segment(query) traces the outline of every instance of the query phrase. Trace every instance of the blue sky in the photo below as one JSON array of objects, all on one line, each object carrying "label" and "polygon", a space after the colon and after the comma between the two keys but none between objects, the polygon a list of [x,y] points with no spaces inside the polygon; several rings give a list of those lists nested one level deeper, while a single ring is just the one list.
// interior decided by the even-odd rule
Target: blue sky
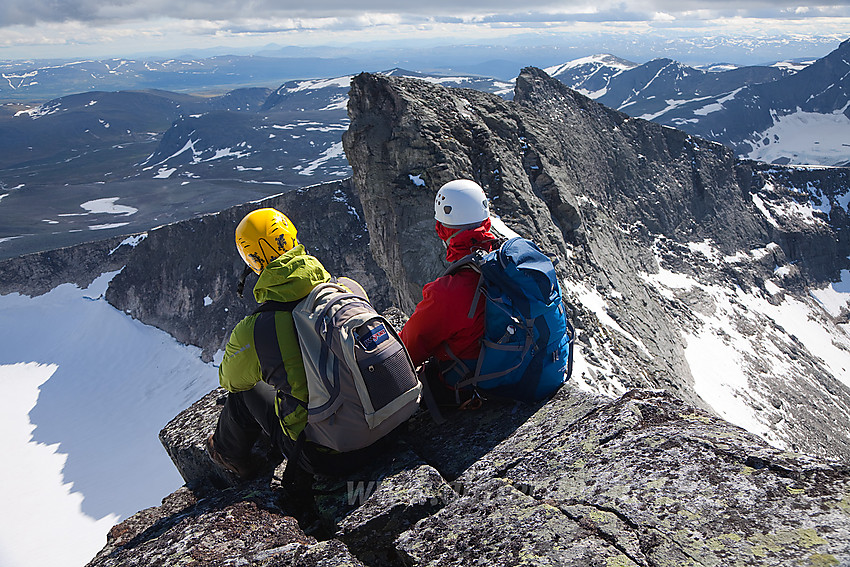
[{"label": "blue sky", "polygon": [[219,47],[236,50],[272,44],[287,46],[345,45],[366,42],[390,42],[405,46],[462,43],[517,45],[584,45],[589,52],[614,52],[606,46],[656,45],[674,53],[678,46],[705,46],[719,42],[740,50],[739,63],[757,62],[748,60],[757,45],[772,46],[783,57],[826,54],[850,35],[850,0],[803,5],[785,0],[679,0],[625,1],[476,0],[472,1],[432,0],[428,2],[314,0],[308,3],[270,0],[169,1],[159,0],[0,0],[0,60],[58,57],[65,58],[125,57],[139,54]]}]

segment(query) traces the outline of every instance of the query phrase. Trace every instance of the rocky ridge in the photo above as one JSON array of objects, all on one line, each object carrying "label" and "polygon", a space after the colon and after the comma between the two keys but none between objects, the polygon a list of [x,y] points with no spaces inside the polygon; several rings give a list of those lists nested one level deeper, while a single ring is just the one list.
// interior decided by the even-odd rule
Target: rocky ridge
[{"label": "rocky ridge", "polygon": [[[600,106],[533,68],[520,73],[513,102],[472,90],[446,89],[412,80],[363,74],[353,80],[349,110],[352,123],[343,140],[373,242],[371,252],[390,279],[394,303],[409,312],[418,300],[422,284],[442,272],[441,246],[433,230],[432,198],[439,185],[455,177],[472,177],[486,188],[494,210],[510,228],[536,241],[557,259],[578,330],[581,381],[594,390],[618,396],[632,387],[662,388],[701,408],[720,404],[706,397],[717,381],[692,345],[704,346],[744,368],[728,388],[759,431],[777,445],[816,454],[850,457],[850,393],[846,381],[850,340],[839,319],[826,312],[808,292],[836,280],[848,264],[847,209],[840,204],[848,190],[846,169],[797,170],[737,161],[728,148]],[[808,340],[798,327],[816,319],[836,350],[822,351],[823,336]],[[797,308],[810,314],[792,322],[774,304]]]},{"label": "rocky ridge", "polygon": [[[213,392],[173,420],[159,436],[188,484],[157,507],[142,512],[115,527],[105,548],[89,565],[163,564],[218,565],[449,565],[482,563],[508,565],[850,565],[850,481],[840,416],[846,410],[847,388],[801,342],[739,301],[737,311],[751,339],[787,348],[810,385],[796,394],[794,382],[774,384],[775,374],[762,377],[795,427],[773,443],[796,442],[810,455],[782,450],[716,416],[694,386],[685,342],[715,323],[707,314],[724,312],[717,287],[779,304],[805,300],[805,291],[834,277],[846,256],[846,212],[839,204],[842,182],[832,174],[808,173],[805,195],[793,175],[734,160],[724,148],[605,109],[530,68],[521,75],[514,104],[474,91],[446,89],[418,81],[363,74],[354,80],[349,111],[353,122],[344,139],[358,199],[347,184],[318,187],[262,203],[296,208],[306,221],[302,238],[335,271],[353,269],[388,277],[385,288],[367,282],[370,293],[382,306],[397,305],[410,312],[422,283],[441,271],[430,211],[435,186],[464,173],[482,182],[504,222],[556,254],[580,335],[578,375],[549,402],[533,406],[492,402],[478,412],[457,412],[439,427],[424,412],[412,419],[393,454],[351,478],[315,482],[315,506],[306,506],[281,485],[282,469],[272,460],[262,478],[241,486],[209,463],[201,442],[214,426],[222,391]],[[229,299],[238,264],[217,262],[222,292],[205,307],[199,295],[213,273],[187,277],[197,267],[176,259],[200,245],[211,260],[219,253],[212,242],[245,211],[239,209],[168,229],[168,241],[185,243],[182,252],[154,242],[167,233],[150,231],[107,296],[117,305],[136,296],[131,313],[148,320],[173,310],[204,321],[204,309],[246,312],[247,306]],[[779,215],[783,205],[809,203],[814,194],[832,208],[816,215]],[[177,307],[155,301],[158,288],[196,298]],[[194,336],[211,356],[224,338],[225,330]],[[174,258],[171,273],[156,274],[145,255]],[[688,286],[674,289],[658,277],[668,272],[687,277]],[[175,315],[161,323],[167,328],[186,326]],[[606,309],[593,309],[593,297],[604,297]],[[356,233],[368,236],[369,245],[351,240]]]}]

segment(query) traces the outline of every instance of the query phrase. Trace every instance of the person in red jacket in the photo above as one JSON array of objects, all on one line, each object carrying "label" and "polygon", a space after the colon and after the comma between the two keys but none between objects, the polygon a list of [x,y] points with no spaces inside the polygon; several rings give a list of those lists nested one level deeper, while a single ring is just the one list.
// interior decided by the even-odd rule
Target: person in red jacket
[{"label": "person in red jacket", "polygon": [[[430,359],[436,359],[442,383],[450,388],[474,368],[479,354],[484,325],[484,301],[478,301],[472,318],[469,313],[479,282],[479,274],[470,268],[462,268],[455,273],[442,276],[422,287],[423,298],[401,331],[401,338],[408,350],[414,365],[418,367]],[[482,188],[472,180],[458,179],[442,185],[435,198],[436,233],[446,244],[446,260],[452,263],[477,250],[488,252],[496,247],[497,239],[491,231],[491,222],[487,198]],[[438,390],[440,386],[430,383],[432,390]]]}]

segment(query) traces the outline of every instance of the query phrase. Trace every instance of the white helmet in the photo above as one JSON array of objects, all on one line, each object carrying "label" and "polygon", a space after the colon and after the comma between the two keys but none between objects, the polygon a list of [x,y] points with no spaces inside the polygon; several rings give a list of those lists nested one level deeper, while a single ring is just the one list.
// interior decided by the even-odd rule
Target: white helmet
[{"label": "white helmet", "polygon": [[482,188],[473,181],[465,179],[456,179],[443,185],[438,192],[435,199],[435,219],[449,228],[454,228],[481,223],[489,217],[489,207],[487,198]]}]

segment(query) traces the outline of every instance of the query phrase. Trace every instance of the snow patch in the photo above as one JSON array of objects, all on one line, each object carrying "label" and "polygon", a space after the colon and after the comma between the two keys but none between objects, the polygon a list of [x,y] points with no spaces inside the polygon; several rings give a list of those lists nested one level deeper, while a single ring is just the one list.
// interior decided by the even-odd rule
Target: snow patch
[{"label": "snow patch", "polygon": [[100,214],[98,213],[129,216],[135,214],[139,210],[133,207],[114,204],[120,197],[110,197],[84,202],[80,206],[91,214]]},{"label": "snow patch", "polygon": [[566,63],[546,68],[544,70],[549,76],[555,76],[568,70],[584,66],[599,67],[606,67],[616,69],[622,71],[634,68],[636,65],[618,59],[612,55],[608,54],[597,54],[572,60]]},{"label": "snow patch", "polygon": [[110,255],[116,251],[122,246],[126,245],[134,248],[142,241],[147,237],[147,233],[141,233],[143,234],[134,235],[126,238],[108,253]]},{"label": "snow patch", "polygon": [[344,123],[337,124],[327,124],[320,126],[310,126],[303,129],[308,132],[320,132],[325,133],[337,131],[345,132],[348,128],[348,124]]},{"label": "snow patch", "polygon": [[19,117],[23,115],[28,115],[31,119],[36,119],[56,113],[62,110],[60,102],[51,102],[45,104],[19,111],[15,115],[15,117]]},{"label": "snow patch", "polygon": [[208,162],[230,157],[238,158],[242,158],[250,156],[250,152],[246,152],[239,150],[235,150],[229,147],[223,148],[216,149],[213,156],[203,159],[199,159],[197,155],[193,163]]},{"label": "snow patch", "polygon": [[688,242],[687,246],[692,252],[701,254],[710,261],[717,262],[719,258],[719,254],[717,250],[714,246],[711,240],[707,239],[701,242]]},{"label": "snow patch", "polygon": [[791,266],[786,265],[784,266],[779,266],[774,269],[774,275],[780,278],[784,278],[792,274],[792,270]]},{"label": "snow patch", "polygon": [[321,166],[333,159],[344,157],[344,152],[342,142],[340,141],[335,143],[330,147],[321,153],[319,158],[318,158],[299,171],[300,175],[310,176]]},{"label": "snow patch", "polygon": [[[693,111],[693,114],[699,116],[705,116],[714,112],[720,111],[724,109],[724,103],[725,103],[735,98],[740,91],[743,90],[743,86],[733,91],[727,95],[717,99],[716,101]],[[693,122],[697,122],[699,120],[692,120]]]},{"label": "snow patch", "polygon": [[[780,220],[787,223],[802,222],[808,224],[825,224],[824,220],[814,214],[816,210],[810,201],[804,203],[800,203],[793,199],[788,198],[784,198],[778,203],[765,199],[760,194],[753,193],[752,198],[753,202],[769,223],[775,227],[780,228]],[[770,183],[766,183],[763,191],[768,192],[776,191]]]},{"label": "snow patch", "polygon": [[106,230],[111,229],[118,228],[129,225],[129,223],[111,223],[95,225],[91,225],[87,228],[90,230]]},{"label": "snow patch", "polygon": [[342,88],[347,89],[350,87],[352,76],[345,76],[341,77],[326,79],[310,80],[300,81],[296,82],[294,87],[284,87],[278,90],[278,94],[282,94],[300,92],[308,90],[315,90],[327,88]]},{"label": "snow patch", "polygon": [[164,163],[188,151],[192,152],[194,158],[197,158],[197,153],[194,147],[198,140],[191,139],[191,135],[195,133],[194,130],[190,135],[190,139],[186,142],[182,148],[168,157],[155,164],[144,169],[146,171]]},{"label": "snow patch", "polygon": [[344,203],[347,207],[349,213],[360,221],[361,219],[354,206],[350,204],[345,194],[341,189],[337,189],[333,194],[332,199],[337,202]]},{"label": "snow patch", "polygon": [[[0,439],[0,450],[5,456],[6,466],[0,468],[0,504],[6,513],[0,515],[0,556],[7,567],[62,565],[84,565],[103,547],[106,532],[119,520],[117,514],[110,514],[98,519],[84,514],[81,509],[83,494],[74,491],[71,483],[63,482],[62,471],[69,456],[58,452],[59,445],[33,442],[34,425],[28,415],[36,405],[40,389],[60,368],[55,364],[41,364],[34,362],[0,364],[0,382],[4,393],[0,402],[0,427],[4,432]],[[13,510],[28,510],[23,514],[10,512]],[[50,545],[45,545],[45,536],[49,536]]]},{"label": "snow patch", "polygon": [[822,289],[811,290],[810,293],[828,313],[834,317],[838,317],[844,309],[850,309],[850,271],[842,270],[841,275],[841,280],[838,284],[833,283]]},{"label": "snow patch", "polygon": [[718,102],[715,102],[694,110],[692,114],[699,116],[705,116],[709,114],[723,110],[724,106]]},{"label": "snow patch", "polygon": [[[801,344],[824,365],[824,371],[850,386],[850,335],[841,325],[833,325],[814,301],[807,302],[790,295],[782,295],[782,302],[775,306],[776,298],[783,290],[776,282],[765,282],[766,294],[756,288],[746,291],[738,287],[701,283],[691,276],[660,268],[658,274],[643,274],[642,278],[664,297],[677,302],[684,292],[692,296],[698,291],[708,309],[691,311],[698,324],[680,331],[686,344],[685,356],[694,380],[694,389],[721,417],[762,437],[776,447],[786,448],[782,433],[782,424],[771,420],[772,412],[764,412],[758,408],[771,408],[772,401],[764,398],[759,382],[785,383],[791,388],[799,388],[799,369],[787,354],[793,345]],[[765,248],[724,258],[723,261],[740,261],[749,257],[758,258],[771,253],[772,244]],[[826,290],[818,293],[820,304],[835,305],[836,296]],[[850,298],[849,292],[841,300],[845,302]],[[762,329],[773,329],[764,335]]]},{"label": "snow patch", "polygon": [[157,174],[152,178],[157,179],[166,179],[170,177],[178,168],[171,168],[163,167],[158,170]]},{"label": "snow patch", "polygon": [[752,410],[752,400],[759,394],[750,390],[748,374],[741,362],[741,349],[745,347],[738,339],[728,339],[729,326],[706,324],[699,332],[685,335],[686,341],[685,355],[694,379],[694,388],[697,394],[726,420],[762,437],[780,448],[787,449],[773,434],[770,426],[756,419]]},{"label": "snow patch", "polygon": [[648,350],[640,339],[636,337],[621,327],[608,313],[608,304],[598,291],[590,289],[581,284],[567,281],[564,281],[565,287],[575,294],[583,306],[594,312],[599,322],[612,329],[640,348],[644,352],[649,354]]},{"label": "snow patch", "polygon": [[[666,99],[665,101],[666,107],[659,111],[654,113],[641,115],[636,117],[647,120],[654,120],[663,115],[679,107],[693,102],[697,102],[710,99],[710,97],[701,97],[703,98],[687,99]],[[631,101],[624,104],[617,109],[622,111],[625,107],[635,103],[638,101]],[[649,83],[645,86],[649,87]]]},{"label": "snow patch", "polygon": [[348,96],[344,95],[339,95],[332,98],[329,104],[324,107],[319,109],[319,111],[346,110],[348,101]]}]

